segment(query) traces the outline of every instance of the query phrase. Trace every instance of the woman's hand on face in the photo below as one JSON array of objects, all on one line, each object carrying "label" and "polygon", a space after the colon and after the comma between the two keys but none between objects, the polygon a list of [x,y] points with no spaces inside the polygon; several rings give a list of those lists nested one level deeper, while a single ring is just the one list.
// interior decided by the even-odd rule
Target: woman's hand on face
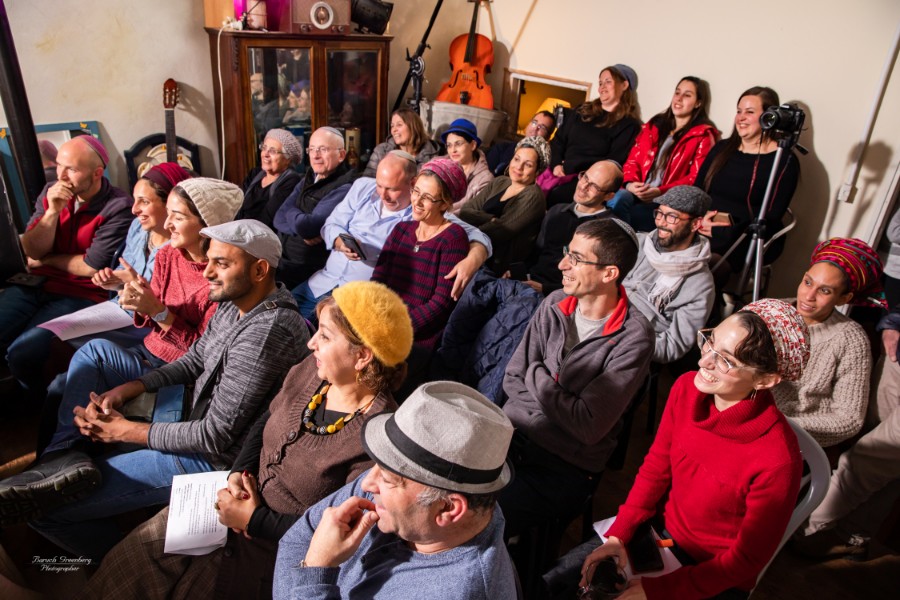
[{"label": "woman's hand on face", "polygon": [[608,557],[614,557],[620,569],[624,569],[627,564],[628,560],[623,543],[616,537],[610,536],[604,544],[597,548],[586,558],[581,570],[582,576],[579,586],[584,587],[589,585],[593,577],[597,564],[604,559]]}]

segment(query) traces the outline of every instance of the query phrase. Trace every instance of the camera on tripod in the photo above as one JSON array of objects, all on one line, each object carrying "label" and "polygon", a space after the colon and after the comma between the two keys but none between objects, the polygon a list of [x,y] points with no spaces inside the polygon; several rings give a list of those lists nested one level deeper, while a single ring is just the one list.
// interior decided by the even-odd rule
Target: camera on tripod
[{"label": "camera on tripod", "polygon": [[769,131],[774,139],[791,139],[791,147],[797,143],[805,120],[805,113],[797,104],[781,104],[783,105],[769,107],[760,117],[759,122],[763,131]]}]

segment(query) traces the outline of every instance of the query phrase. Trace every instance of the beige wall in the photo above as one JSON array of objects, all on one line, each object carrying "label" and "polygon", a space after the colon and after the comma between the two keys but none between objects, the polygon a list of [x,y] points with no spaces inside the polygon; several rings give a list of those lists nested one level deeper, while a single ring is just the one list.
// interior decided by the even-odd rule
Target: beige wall
[{"label": "beige wall", "polygon": [[[639,95],[645,118],[664,108],[679,77],[690,73],[709,80],[713,89],[712,117],[725,134],[730,133],[734,105],[741,90],[756,84],[773,86],[785,101],[799,101],[808,109],[808,128],[801,140],[812,152],[801,160],[803,175],[793,206],[801,221],[776,274],[775,294],[789,294],[816,239],[836,235],[867,235],[876,209],[885,201],[900,160],[900,69],[895,67],[859,182],[859,192],[853,204],[838,203],[835,198],[850,164],[876,91],[876,85],[900,19],[900,3],[895,0],[808,0],[801,2],[758,0],[752,6],[729,0],[699,0],[676,3],[648,0],[615,3],[604,0],[497,0],[479,10],[479,31],[495,40],[494,94],[499,104],[503,67],[593,82],[602,66],[622,61],[639,73]],[[121,1],[113,3],[96,0],[5,1],[36,123],[92,119],[100,121],[103,137],[116,155],[145,134],[163,130],[161,85],[170,76],[182,84],[183,101],[176,111],[177,133],[204,146],[204,174],[214,174],[215,139],[210,59],[200,0]],[[389,33],[394,36],[388,104],[392,105],[406,72],[405,48],[414,49],[423,34],[436,0],[396,0]],[[468,30],[473,5],[463,0],[446,0],[428,43],[426,95],[432,98],[449,75],[447,51],[451,39]],[[120,157],[112,170],[113,179],[124,184],[124,163]]]}]

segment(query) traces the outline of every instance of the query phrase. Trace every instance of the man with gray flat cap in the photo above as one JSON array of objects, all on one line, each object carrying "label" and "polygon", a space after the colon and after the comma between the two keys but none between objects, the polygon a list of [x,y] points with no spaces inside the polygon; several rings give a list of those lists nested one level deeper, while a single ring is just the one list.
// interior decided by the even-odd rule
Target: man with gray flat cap
[{"label": "man with gray flat cap", "polygon": [[696,332],[704,326],[712,311],[714,299],[714,283],[709,264],[711,253],[709,239],[697,233],[711,202],[709,195],[701,189],[693,186],[676,186],[669,189],[655,200],[659,205],[653,212],[657,229],[649,234],[639,234],[640,250],[637,262],[622,283],[631,302],[650,322],[655,334],[653,361],[662,364],[670,363],[684,356],[696,342]]},{"label": "man with gray flat cap", "polygon": [[[275,282],[275,272],[281,253],[281,243],[271,229],[256,220],[240,220],[202,229],[200,234],[210,239],[205,277],[209,282],[209,299],[220,304],[205,331],[181,358],[106,391],[88,388],[61,407],[58,429],[41,459],[26,471],[0,482],[0,524],[27,519],[35,530],[74,555],[100,559],[124,536],[112,516],[140,508],[168,503],[173,475],[219,470],[232,466],[250,426],[265,408],[290,368],[306,356],[309,334],[289,290]],[[195,386],[183,419],[175,422],[137,422],[126,419],[130,401],[144,393],[179,384]],[[114,451],[93,459],[85,452],[118,441],[139,446],[134,452]],[[80,385],[97,385],[98,381],[118,382],[113,364],[95,380]]]},{"label": "man with gray flat cap", "polygon": [[363,598],[372,599],[432,598],[468,600],[504,600],[517,598],[514,571],[503,541],[504,520],[495,502],[499,491],[509,483],[513,474],[505,459],[514,428],[502,411],[476,391],[458,382],[438,381],[421,385],[395,413],[371,417],[362,433],[362,442],[376,465],[353,482],[311,507],[280,541],[272,593],[275,599]]}]

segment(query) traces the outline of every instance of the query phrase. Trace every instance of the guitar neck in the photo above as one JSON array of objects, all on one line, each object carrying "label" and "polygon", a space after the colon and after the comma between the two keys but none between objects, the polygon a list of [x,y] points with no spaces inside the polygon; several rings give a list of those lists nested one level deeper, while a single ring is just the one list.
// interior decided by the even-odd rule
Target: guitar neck
[{"label": "guitar neck", "polygon": [[176,136],[174,109],[167,109],[165,111],[165,133],[166,155],[166,162],[177,162],[177,149],[178,151]]}]

